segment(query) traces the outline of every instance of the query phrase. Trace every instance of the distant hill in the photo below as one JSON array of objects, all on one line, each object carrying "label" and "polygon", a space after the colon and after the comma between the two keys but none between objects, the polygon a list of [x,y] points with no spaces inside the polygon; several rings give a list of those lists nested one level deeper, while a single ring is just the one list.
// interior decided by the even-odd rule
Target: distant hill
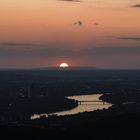
[{"label": "distant hill", "polygon": [[75,70],[73,71],[80,70],[103,70],[95,67],[87,67],[83,66],[75,67],[76,66],[72,67],[71,66],[69,67],[64,67],[66,68],[58,67],[46,67],[32,68],[6,68],[0,69],[2,71],[9,71],[13,70],[14,71],[19,70],[23,71],[21,70],[28,70],[26,71],[31,70],[55,70],[53,71],[57,70],[55,71],[60,70]]},{"label": "distant hill", "polygon": [[57,67],[47,67],[37,68],[37,70],[101,70],[99,68],[91,67],[87,67],[81,66],[79,67],[69,67],[65,68]]}]

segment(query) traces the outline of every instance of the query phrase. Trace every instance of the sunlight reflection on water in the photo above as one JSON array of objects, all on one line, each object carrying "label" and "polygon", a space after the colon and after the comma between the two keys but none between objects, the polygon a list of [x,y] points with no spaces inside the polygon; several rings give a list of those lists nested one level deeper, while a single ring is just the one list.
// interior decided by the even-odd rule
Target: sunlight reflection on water
[{"label": "sunlight reflection on water", "polygon": [[87,111],[87,112],[92,111],[98,110],[107,109],[113,105],[106,102],[103,102],[103,101],[99,99],[102,95],[103,94],[95,94],[93,95],[85,95],[71,96],[66,98],[70,99],[74,99],[78,101],[98,101],[96,102],[83,102],[76,107],[70,110],[67,110],[53,113],[49,114],[44,113],[42,114],[35,114],[31,116],[31,120],[33,120],[39,118],[43,116],[44,117],[48,117],[48,115],[59,115],[57,116],[63,115],[61,116],[66,115],[70,115],[80,113]]}]

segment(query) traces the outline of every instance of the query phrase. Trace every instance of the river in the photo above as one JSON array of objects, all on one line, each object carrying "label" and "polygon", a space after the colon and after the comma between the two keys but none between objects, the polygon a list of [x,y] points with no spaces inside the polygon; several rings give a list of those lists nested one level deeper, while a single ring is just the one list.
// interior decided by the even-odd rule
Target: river
[{"label": "river", "polygon": [[[68,110],[57,112],[52,113],[48,114],[44,113],[40,114],[35,114],[31,116],[31,120],[33,120],[41,117],[44,116],[48,117],[48,115],[59,115],[57,116],[63,115],[61,116],[66,115],[70,115],[80,113],[87,111],[88,112],[98,110],[107,109],[112,106],[112,104],[105,102],[103,102],[103,101],[99,99],[102,95],[103,94],[94,94],[92,95],[85,95],[71,96],[66,98],[71,99],[73,99],[79,101],[79,105],[76,107],[70,110]],[[80,101],[84,101],[85,102],[80,102]],[[92,102],[89,102],[90,101]]]}]

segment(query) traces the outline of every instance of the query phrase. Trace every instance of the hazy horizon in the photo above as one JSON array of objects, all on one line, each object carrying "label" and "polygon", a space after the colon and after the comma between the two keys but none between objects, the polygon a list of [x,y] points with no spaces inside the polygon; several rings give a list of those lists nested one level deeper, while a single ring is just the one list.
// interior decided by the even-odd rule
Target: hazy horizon
[{"label": "hazy horizon", "polygon": [[91,71],[94,70],[92,71],[97,70],[97,71],[100,70],[98,71],[105,70],[115,70],[113,71],[118,70],[116,71],[121,70],[119,71],[123,70],[121,71],[125,70],[128,71],[126,70],[130,71],[128,70],[132,71],[130,70],[135,71],[136,69],[136,71],[138,70],[139,72],[140,68],[103,68],[99,67],[85,66],[70,66],[67,68],[62,68],[58,66],[49,66],[47,67],[16,67],[18,68],[14,67],[0,68],[0,70],[3,70],[1,71],[6,70],[30,70],[28,71],[33,70],[44,70],[42,71],[47,70],[45,71],[50,70],[65,70],[63,71],[67,70],[65,71],[69,70],[73,70],[71,71],[77,70],[75,71],[80,70],[84,71],[88,70],[86,71],[91,70]]}]

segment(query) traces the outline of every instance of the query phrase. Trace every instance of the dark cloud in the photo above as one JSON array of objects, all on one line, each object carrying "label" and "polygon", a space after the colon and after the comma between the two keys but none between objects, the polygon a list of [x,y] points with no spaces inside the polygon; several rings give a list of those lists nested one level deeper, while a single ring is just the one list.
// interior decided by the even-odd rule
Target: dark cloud
[{"label": "dark cloud", "polygon": [[73,25],[77,25],[82,26],[83,24],[83,22],[79,20],[78,22],[74,22]]},{"label": "dark cloud", "polygon": [[133,5],[132,7],[140,8],[140,4],[135,4],[137,5]]},{"label": "dark cloud", "polygon": [[78,21],[78,24],[81,25],[82,25],[82,21]]},{"label": "dark cloud", "polygon": [[100,24],[96,22],[95,21],[94,25],[97,26]]}]

